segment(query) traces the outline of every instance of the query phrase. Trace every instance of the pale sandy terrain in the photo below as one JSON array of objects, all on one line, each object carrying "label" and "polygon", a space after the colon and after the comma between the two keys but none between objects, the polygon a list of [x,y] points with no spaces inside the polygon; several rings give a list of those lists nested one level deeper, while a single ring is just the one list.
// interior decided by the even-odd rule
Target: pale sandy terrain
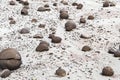
[{"label": "pale sandy terrain", "polygon": [[[3,48],[11,47],[15,48],[20,52],[22,59],[23,64],[22,64],[20,68],[12,72],[12,74],[8,77],[4,79],[0,78],[0,80],[120,80],[120,62],[119,58],[112,57],[114,56],[110,54],[108,54],[108,48],[110,47],[114,47],[118,49],[120,42],[120,0],[112,0],[116,3],[116,7],[111,7],[103,8],[102,5],[103,0],[68,0],[69,5],[63,5],[60,1],[60,0],[57,1],[58,5],[56,10],[56,7],[52,6],[55,1],[56,0],[45,0],[48,2],[43,3],[42,0],[29,0],[30,4],[29,15],[25,16],[21,16],[20,12],[22,8],[22,5],[18,3],[17,4],[13,6],[9,5],[8,0],[0,0],[0,37],[3,37],[0,41],[0,50],[5,49]],[[64,9],[68,10],[70,18],[71,19],[77,24],[77,28],[70,32],[66,32],[64,28],[65,23],[69,20],[60,20],[59,17],[59,13],[60,9]],[[61,37],[62,38],[62,42],[58,44],[51,43],[51,40],[47,38],[51,32],[51,31],[48,29],[52,27],[56,29],[56,35]],[[41,52],[36,52],[35,50],[40,41],[40,40],[44,40],[50,43],[50,47],[49,51]],[[115,72],[114,76],[110,77],[103,76],[100,74],[104,66],[111,66]],[[61,78],[56,76],[55,72],[58,67],[61,67],[66,70],[66,72],[70,74],[66,76]],[[92,20],[87,20],[87,24],[79,24],[79,22],[80,16],[84,16],[86,19],[90,14],[95,16],[95,19],[91,21]],[[46,3],[50,5],[51,11],[47,12],[39,12],[37,11],[38,7],[42,6]],[[70,5],[75,1],[79,3],[81,3],[85,6],[80,10],[77,10],[74,6]],[[26,27],[30,29],[30,33],[28,34],[21,34],[17,31],[24,27]],[[89,52],[85,52],[81,51],[81,50],[84,45],[88,45],[93,49]],[[32,38],[36,33],[40,33],[45,37],[42,39],[36,39]],[[80,34],[85,34],[94,36],[90,39],[84,39],[80,38]],[[9,21],[8,18],[13,16],[14,20],[15,18],[16,24],[9,25]],[[45,29],[38,28],[38,24],[42,23],[46,24]],[[31,19],[35,18],[39,21],[36,23],[31,23]],[[53,53],[53,55],[49,55],[49,53]],[[18,37],[22,37],[19,40]],[[110,11],[110,13],[106,12]]]}]

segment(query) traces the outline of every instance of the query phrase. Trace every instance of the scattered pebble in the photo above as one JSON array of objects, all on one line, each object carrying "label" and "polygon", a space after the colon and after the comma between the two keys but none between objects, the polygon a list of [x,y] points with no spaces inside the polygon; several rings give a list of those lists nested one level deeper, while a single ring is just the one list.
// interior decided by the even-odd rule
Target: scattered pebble
[{"label": "scattered pebble", "polygon": [[24,7],[21,11],[21,14],[24,15],[28,15],[28,10],[25,8]]},{"label": "scattered pebble", "polygon": [[82,51],[86,52],[91,50],[92,49],[88,46],[83,46]]},{"label": "scattered pebble", "polygon": [[37,46],[36,51],[43,52],[44,51],[48,51],[49,49],[49,43],[48,43],[45,41],[41,41],[39,45]]},{"label": "scattered pebble", "polygon": [[71,21],[67,21],[65,24],[65,30],[67,31],[71,31],[76,28],[76,26],[75,22]]},{"label": "scattered pebble", "polygon": [[12,72],[8,69],[4,69],[0,74],[1,79],[2,78],[5,78],[9,76],[11,73]]},{"label": "scattered pebble", "polygon": [[28,28],[22,28],[20,31],[21,34],[25,34],[30,32]]},{"label": "scattered pebble", "polygon": [[104,67],[102,71],[102,75],[107,76],[113,76],[114,74],[114,72],[112,68],[108,66],[106,67]]},{"label": "scattered pebble", "polygon": [[56,70],[55,74],[60,77],[62,77],[66,76],[66,71],[60,67]]}]

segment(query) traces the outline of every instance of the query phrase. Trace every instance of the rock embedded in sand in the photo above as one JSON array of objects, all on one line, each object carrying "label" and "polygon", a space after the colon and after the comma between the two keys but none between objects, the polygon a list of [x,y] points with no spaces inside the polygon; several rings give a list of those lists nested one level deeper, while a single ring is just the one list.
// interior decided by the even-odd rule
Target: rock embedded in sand
[{"label": "rock embedded in sand", "polygon": [[16,4],[15,1],[12,0],[8,3],[11,5],[15,5]]},{"label": "rock embedded in sand", "polygon": [[91,50],[91,48],[90,47],[86,45],[87,46],[83,46],[82,49],[82,51],[86,52]]},{"label": "rock embedded in sand", "polygon": [[8,69],[4,69],[0,74],[1,79],[2,78],[5,78],[9,76],[11,73],[12,72]]},{"label": "rock embedded in sand", "polygon": [[22,4],[25,5],[29,5],[29,2],[27,1],[23,1]]},{"label": "rock embedded in sand", "polygon": [[68,5],[68,2],[63,0],[60,2],[65,5]]},{"label": "rock embedded in sand", "polygon": [[30,21],[36,23],[37,21],[38,20],[34,18]]},{"label": "rock embedded in sand", "polygon": [[89,15],[88,18],[89,20],[93,20],[94,18],[94,16],[93,15]]},{"label": "rock embedded in sand", "polygon": [[86,22],[85,18],[80,17],[82,18],[80,18],[80,23],[86,23]]},{"label": "rock embedded in sand", "polygon": [[102,71],[102,75],[107,76],[113,76],[114,74],[114,72],[112,68],[108,66],[104,67]]},{"label": "rock embedded in sand", "polygon": [[62,40],[63,39],[57,36],[55,36],[50,39],[52,39],[52,43],[60,43]]},{"label": "rock embedded in sand", "polygon": [[43,38],[42,34],[36,34],[32,37],[35,38]]},{"label": "rock embedded in sand", "polygon": [[20,54],[19,53],[16,49],[12,48],[8,48],[3,50],[0,52],[0,67],[1,69],[5,69],[14,70],[19,68],[22,63]]},{"label": "rock embedded in sand", "polygon": [[37,46],[36,51],[43,52],[44,51],[48,51],[49,49],[49,43],[48,43],[45,41],[41,41],[39,45]]},{"label": "rock embedded in sand", "polygon": [[78,4],[77,7],[77,9],[82,9],[83,8],[83,4]]},{"label": "rock embedded in sand", "polygon": [[37,11],[42,12],[46,11],[50,11],[50,8],[40,7],[37,9]]},{"label": "rock embedded in sand", "polygon": [[30,32],[28,28],[22,28],[20,31],[21,34],[25,34]]},{"label": "rock embedded in sand", "polygon": [[24,7],[21,11],[21,14],[24,15],[28,15],[28,10],[25,8]]},{"label": "rock embedded in sand", "polygon": [[79,4],[75,2],[71,4],[73,5],[71,6],[77,6]]},{"label": "rock embedded in sand", "polygon": [[120,57],[120,50],[118,50],[114,52],[114,57]]},{"label": "rock embedded in sand", "polygon": [[115,3],[111,2],[110,3],[111,8],[113,6],[115,6]]},{"label": "rock embedded in sand", "polygon": [[111,47],[108,51],[108,53],[113,54],[117,52],[112,48]]},{"label": "rock embedded in sand", "polygon": [[48,38],[52,39],[54,36],[54,34],[49,34],[49,37]]},{"label": "rock embedded in sand", "polygon": [[12,20],[8,23],[11,24],[15,24],[17,22],[14,20]]},{"label": "rock embedded in sand", "polygon": [[62,77],[66,76],[66,71],[60,67],[56,70],[55,75],[56,75],[60,77]]},{"label": "rock embedded in sand", "polygon": [[67,21],[65,24],[65,30],[67,31],[71,31],[76,28],[76,26],[75,22],[71,21]]},{"label": "rock embedded in sand", "polygon": [[109,7],[109,1],[105,1],[103,4],[103,7]]},{"label": "rock embedded in sand", "polygon": [[37,27],[41,28],[45,28],[45,24],[39,24],[39,26]]},{"label": "rock embedded in sand", "polygon": [[45,4],[44,7],[49,7],[49,4]]},{"label": "rock embedded in sand", "polygon": [[86,34],[82,34],[81,33],[80,38],[86,39],[90,39],[92,37]]},{"label": "rock embedded in sand", "polygon": [[60,19],[68,19],[69,17],[68,12],[66,11],[61,11],[60,14]]}]

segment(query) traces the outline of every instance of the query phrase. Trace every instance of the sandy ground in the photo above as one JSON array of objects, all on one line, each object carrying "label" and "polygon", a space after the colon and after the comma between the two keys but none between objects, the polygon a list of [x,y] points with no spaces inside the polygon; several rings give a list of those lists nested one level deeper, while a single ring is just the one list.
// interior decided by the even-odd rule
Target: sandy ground
[{"label": "sandy ground", "polygon": [[[20,53],[21,54],[23,63],[20,68],[12,72],[12,74],[8,77],[4,79],[0,78],[0,80],[102,80],[120,80],[120,62],[119,58],[112,57],[114,56],[112,55],[107,53],[109,47],[114,47],[118,49],[120,42],[120,31],[119,33],[120,27],[120,0],[114,0],[117,6],[113,7],[102,8],[102,0],[68,0],[69,5],[63,5],[59,0],[57,1],[58,5],[57,9],[53,6],[52,5],[55,0],[45,0],[48,2],[43,3],[42,0],[29,0],[30,4],[29,7],[30,7],[28,16],[23,16],[20,14],[21,8],[22,10],[22,5],[18,3],[14,6],[9,5],[8,0],[0,0],[0,38],[1,36],[0,43],[0,50],[10,47],[16,48]],[[69,11],[69,15],[72,20],[76,22],[77,26],[77,28],[70,32],[66,32],[64,28],[64,25],[67,20],[60,20],[59,17],[59,10],[64,8]],[[58,44],[53,44],[49,38],[48,40],[48,36],[51,32],[52,31],[48,29],[52,27],[56,29],[56,35],[61,37],[62,38],[62,42]],[[45,52],[36,52],[35,50],[37,46],[41,40],[49,41],[50,45],[50,50]],[[104,66],[111,66],[115,72],[114,76],[110,77],[108,77],[100,75],[101,71]],[[70,74],[66,76],[61,78],[56,76],[54,73],[58,67],[61,67],[66,70],[66,72]],[[95,19],[91,21],[87,19],[87,23],[83,25],[84,24],[79,24],[80,15],[81,16],[83,16],[87,18],[90,14],[94,15]],[[39,12],[37,11],[38,7],[42,6],[46,3],[50,5],[51,11],[49,12]],[[85,6],[80,10],[78,10],[73,6],[71,6],[72,2],[74,2],[75,1],[79,3],[81,3]],[[25,27],[26,29],[26,27],[30,29],[30,33],[28,34],[22,35],[17,31]],[[81,51],[81,50],[84,45],[89,45],[93,49],[89,52],[85,52]],[[81,39],[80,36],[82,34],[88,34],[94,36],[90,39]],[[45,37],[42,39],[36,39],[32,38],[36,33],[40,33]],[[14,20],[15,18],[16,24],[9,25],[9,21],[8,18],[13,16]],[[41,23],[45,23],[46,25],[45,29],[41,29],[37,27]],[[31,23],[31,19],[35,18],[39,21],[36,23]],[[53,53],[53,56],[48,54]],[[110,11],[110,13],[106,12]],[[18,38],[21,37],[21,39]]]}]

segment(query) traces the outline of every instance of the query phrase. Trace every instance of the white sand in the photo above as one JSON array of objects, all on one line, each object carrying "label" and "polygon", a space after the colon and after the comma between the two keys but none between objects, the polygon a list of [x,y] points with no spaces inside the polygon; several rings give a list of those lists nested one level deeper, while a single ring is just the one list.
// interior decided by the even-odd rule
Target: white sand
[{"label": "white sand", "polygon": [[[8,77],[4,79],[0,78],[0,80],[102,80],[120,80],[120,62],[119,58],[112,57],[114,56],[112,55],[107,53],[109,47],[115,47],[117,50],[120,43],[120,31],[119,33],[120,25],[120,0],[112,0],[116,3],[116,7],[110,7],[102,9],[102,4],[103,0],[68,0],[69,4],[69,5],[64,6],[64,5],[60,3],[60,0],[58,0],[58,10],[55,9],[52,5],[55,0],[45,0],[48,2],[44,3],[42,1],[44,0],[29,0],[30,4],[29,15],[27,16],[23,16],[20,14],[21,8],[22,10],[22,5],[17,3],[15,6],[8,5],[8,0],[0,0],[0,37],[2,37],[2,40],[0,42],[0,50],[10,47],[16,48],[20,53],[21,54],[23,63],[20,68],[12,72],[12,74]],[[59,20],[59,10],[64,8],[69,11],[70,19],[71,19],[76,22],[77,26],[77,29],[76,29],[71,32],[66,32],[64,29],[64,25],[67,20]],[[48,35],[52,32],[48,29],[52,27],[57,29],[56,30],[56,35],[60,36],[63,40],[60,44],[55,44],[51,43],[50,39],[48,39]],[[49,42],[51,47],[49,51],[45,52],[36,52],[35,50],[40,41],[40,40],[44,40]],[[100,75],[101,71],[104,66],[111,66],[115,72],[114,76],[110,77],[107,77]],[[66,72],[70,74],[62,78],[57,77],[54,73],[58,67],[61,67],[66,70]],[[89,21],[88,19],[86,24],[84,25],[79,23],[80,16],[83,16],[87,18],[89,14],[94,14],[95,16],[95,20]],[[50,5],[51,11],[49,12],[38,12],[37,9],[38,7],[42,6],[47,3]],[[84,6],[82,10],[77,10],[75,7],[71,6],[72,2],[73,2],[76,1],[83,4]],[[25,27],[27,27],[31,30],[29,34],[22,35],[18,33],[18,30]],[[92,47],[92,51],[88,52],[82,52],[81,49],[84,45],[88,45]],[[90,39],[86,40],[80,38],[81,33],[82,34],[89,34],[94,36]],[[42,39],[33,39],[32,36],[38,33],[40,33],[45,37]],[[16,24],[10,25],[9,26],[9,22],[8,17],[12,17],[16,20]],[[47,28],[43,29],[38,28],[39,23],[45,23]],[[31,23],[32,18],[35,18],[39,21],[36,23]],[[49,53],[53,53],[53,55],[49,55]],[[23,39],[18,39],[18,37],[20,37]],[[108,14],[107,11],[111,11]],[[101,41],[99,41],[99,38],[101,38]],[[57,58],[60,57],[60,59]],[[99,51],[100,53],[97,52]],[[92,72],[91,74],[89,73]]]}]

